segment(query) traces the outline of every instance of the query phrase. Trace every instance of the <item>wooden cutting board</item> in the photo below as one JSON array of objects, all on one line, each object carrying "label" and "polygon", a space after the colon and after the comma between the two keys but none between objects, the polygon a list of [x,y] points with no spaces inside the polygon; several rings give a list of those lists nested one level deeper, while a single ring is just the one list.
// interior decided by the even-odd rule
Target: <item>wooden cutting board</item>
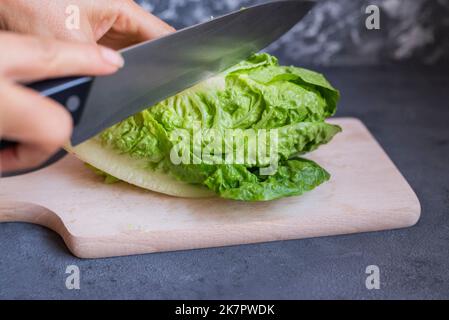
[{"label": "wooden cutting board", "polygon": [[366,128],[359,120],[350,118],[338,118],[331,121],[342,126],[344,131],[335,137],[332,142],[307,156],[316,161],[332,174],[331,180],[303,196],[262,203],[246,203],[215,198],[207,199],[190,199],[176,198],[143,190],[124,183],[107,185],[73,156],[68,156],[52,166],[37,172],[17,177],[0,179],[0,221],[22,221],[46,226],[60,234],[73,254],[83,258],[94,258],[240,244],[381,230],[412,226],[418,221],[420,214],[420,204],[415,194],[404,178]]}]

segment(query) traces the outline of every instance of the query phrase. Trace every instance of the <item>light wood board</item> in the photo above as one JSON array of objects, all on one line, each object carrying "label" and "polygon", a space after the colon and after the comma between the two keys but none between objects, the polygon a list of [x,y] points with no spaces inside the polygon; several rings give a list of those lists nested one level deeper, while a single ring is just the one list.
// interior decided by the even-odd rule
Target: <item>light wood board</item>
[{"label": "light wood board", "polygon": [[37,172],[21,176],[0,179],[0,221],[18,221],[39,224],[54,230],[61,235],[73,255],[84,258],[95,258],[165,251],[230,245],[391,229],[412,226],[418,221],[420,214],[420,204],[414,192],[386,154],[360,121],[352,118],[338,118],[331,121],[342,126],[344,131],[335,137],[333,142],[306,156],[316,161],[331,173],[331,180],[303,196],[262,203],[246,203],[215,198],[205,199],[190,199],[176,198],[143,190],[124,183],[108,185],[72,156],[68,156],[56,164]]}]

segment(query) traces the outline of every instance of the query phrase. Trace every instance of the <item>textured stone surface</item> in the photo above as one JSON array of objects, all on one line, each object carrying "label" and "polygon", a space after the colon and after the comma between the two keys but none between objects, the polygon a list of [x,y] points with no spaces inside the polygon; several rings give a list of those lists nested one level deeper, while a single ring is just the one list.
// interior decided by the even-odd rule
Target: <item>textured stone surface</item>
[{"label": "textured stone surface", "polygon": [[[326,0],[317,5],[309,16],[289,33],[268,49],[270,51],[289,59],[300,61],[304,64],[337,65],[370,64],[381,64],[401,62],[417,62],[427,64],[442,62],[449,62],[449,5],[449,0]],[[138,0],[142,5],[178,28],[191,25],[240,8],[265,1],[258,0]],[[367,30],[365,26],[365,8],[372,4],[377,5],[381,11],[380,30]]]},{"label": "textured stone surface", "polygon": [[[408,229],[353,235],[197,250],[95,260],[79,260],[68,252],[59,236],[41,227],[14,223],[0,224],[0,298],[152,298],[156,299],[177,298],[181,299],[258,298],[354,298],[361,299],[384,298],[449,298],[449,188],[448,184],[449,134],[449,85],[448,70],[420,68],[414,70],[395,67],[367,67],[333,68],[321,69],[342,92],[339,116],[357,116],[364,121],[415,190],[422,204],[422,217],[417,226]],[[71,292],[65,288],[65,268],[73,263],[81,269],[81,290]],[[365,267],[372,264],[379,265],[381,274],[381,289],[369,291],[365,287]]]}]

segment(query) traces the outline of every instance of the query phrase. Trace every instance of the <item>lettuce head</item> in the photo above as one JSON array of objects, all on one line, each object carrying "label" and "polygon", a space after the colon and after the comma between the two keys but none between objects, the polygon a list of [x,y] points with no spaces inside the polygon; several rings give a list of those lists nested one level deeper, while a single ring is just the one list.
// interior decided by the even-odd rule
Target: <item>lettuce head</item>
[{"label": "lettuce head", "polygon": [[300,156],[327,143],[342,129],[338,126],[326,123],[326,119],[335,113],[339,94],[321,74],[306,69],[290,66],[279,66],[277,59],[269,54],[257,54],[224,72],[163,101],[113,126],[87,142],[69,150],[81,159],[111,177],[151,190],[176,196],[189,197],[219,196],[224,198],[247,201],[263,201],[300,195],[315,188],[330,178],[329,173],[317,164]]}]

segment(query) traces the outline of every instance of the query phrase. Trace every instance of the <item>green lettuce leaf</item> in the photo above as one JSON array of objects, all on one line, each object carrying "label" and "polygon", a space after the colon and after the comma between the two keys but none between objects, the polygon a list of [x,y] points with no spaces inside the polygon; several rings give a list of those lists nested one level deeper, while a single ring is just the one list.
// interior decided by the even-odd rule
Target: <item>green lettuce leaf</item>
[{"label": "green lettuce leaf", "polygon": [[220,167],[213,175],[209,176],[205,183],[208,187],[225,198],[250,201],[263,201],[276,199],[288,196],[297,196],[313,189],[330,178],[329,173],[312,161],[304,159],[294,159],[281,162],[280,166],[275,174],[270,176],[260,176],[247,170],[244,166],[235,166],[229,165]]},{"label": "green lettuce leaf", "polygon": [[[148,164],[148,170],[161,170],[184,182],[205,186],[224,198],[249,201],[262,201],[303,194],[329,179],[329,174],[316,163],[297,157],[329,142],[342,128],[326,123],[325,119],[335,114],[339,94],[321,74],[301,68],[279,66],[276,58],[267,54],[257,54],[221,74],[167,99],[106,130],[99,136],[104,146],[138,159],[144,159]],[[270,133],[275,130],[277,135],[275,172],[263,176],[259,170],[272,164],[270,159],[253,159],[249,156],[239,163],[225,164],[224,159],[234,154],[237,145],[249,146],[250,142],[240,137],[258,136],[262,131]],[[199,128],[206,138],[211,131],[221,146],[220,153],[214,155],[212,162],[204,161],[174,164],[170,156],[171,149],[180,143],[175,133],[184,129],[188,137],[184,151],[190,160],[198,158],[191,143],[195,139],[193,131]],[[269,139],[258,143],[257,148],[270,149],[271,143]],[[230,130],[235,133],[233,144],[225,146]],[[213,141],[207,138],[199,142],[203,150]]]}]

